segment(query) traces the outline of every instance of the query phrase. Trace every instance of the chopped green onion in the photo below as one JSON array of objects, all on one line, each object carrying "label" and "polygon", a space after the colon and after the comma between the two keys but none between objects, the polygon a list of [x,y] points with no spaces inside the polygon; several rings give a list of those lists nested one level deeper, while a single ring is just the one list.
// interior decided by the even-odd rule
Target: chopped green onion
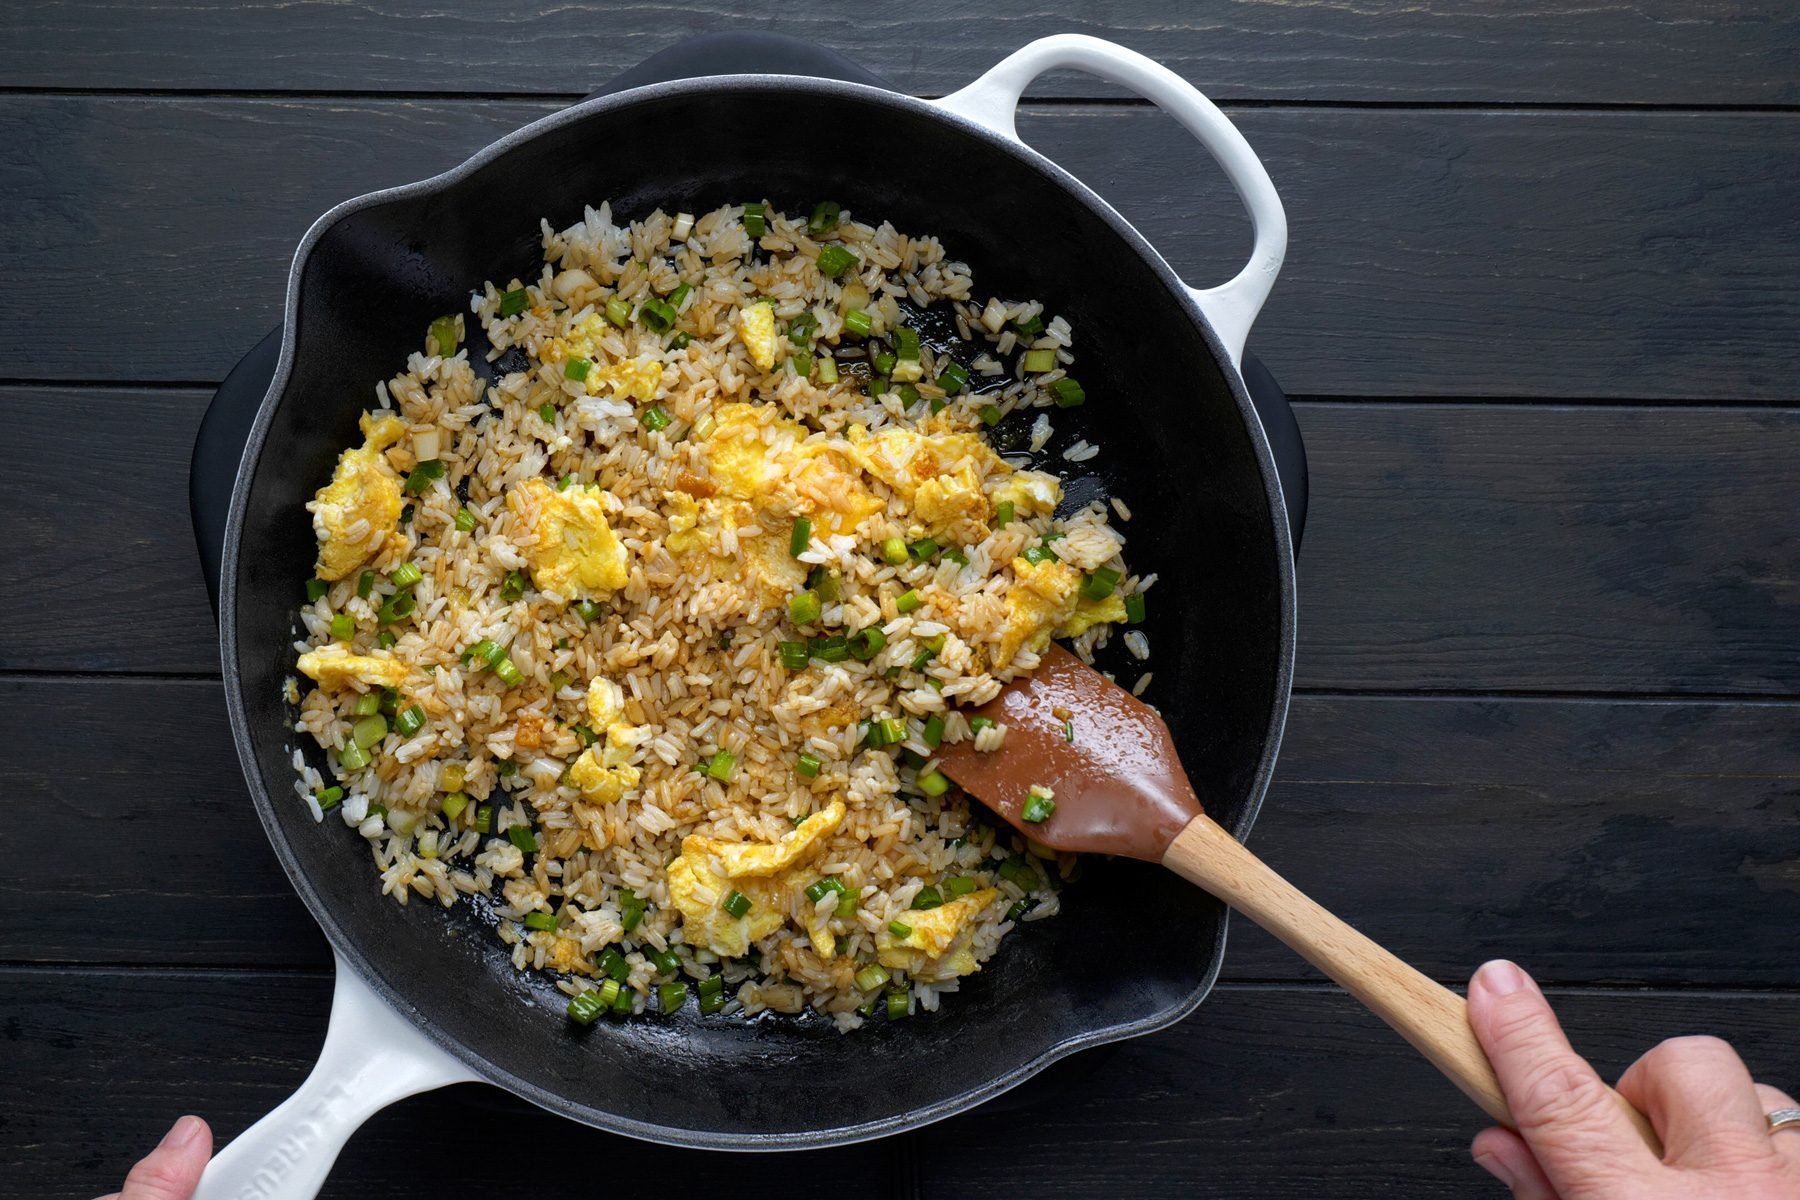
[{"label": "chopped green onion", "polygon": [[557,410],[554,404],[547,402],[538,408],[538,414],[543,422],[548,425],[552,425],[556,422]]},{"label": "chopped green onion", "polygon": [[850,309],[843,314],[842,322],[844,331],[856,337],[863,338],[870,336],[873,322],[869,313],[859,309]]},{"label": "chopped green onion", "polygon": [[836,573],[821,565],[816,565],[809,572],[807,578],[807,587],[818,592],[822,601],[827,604],[836,602],[840,598],[841,586],[841,579]]},{"label": "chopped green onion", "polygon": [[766,225],[767,205],[763,203],[745,203],[743,213],[743,225],[747,234],[755,240],[766,235]]},{"label": "chopped green onion", "polygon": [[493,667],[494,673],[507,688],[517,687],[523,680],[522,673],[509,657],[503,659]]},{"label": "chopped green onion", "polygon": [[585,382],[590,372],[592,364],[588,358],[576,356],[566,359],[564,369],[564,378],[572,381]]},{"label": "chopped green onion", "polygon": [[1013,883],[1021,889],[1028,892],[1037,890],[1041,885],[1042,881],[1038,873],[1024,855],[1010,857],[999,864],[998,871],[1002,878]]},{"label": "chopped green onion", "polygon": [[742,918],[752,909],[752,902],[740,891],[734,889],[724,899],[721,906],[729,915],[735,918]]},{"label": "chopped green onion", "polygon": [[927,910],[941,907],[944,902],[941,894],[935,886],[928,885],[917,892],[910,906],[915,910]]},{"label": "chopped green onion", "polygon": [[575,477],[573,473],[567,473],[558,480],[555,487],[558,492],[564,491],[573,484]]},{"label": "chopped green onion", "polygon": [[787,336],[791,344],[798,349],[803,349],[812,341],[812,336],[818,325],[818,320],[811,311],[803,311],[788,324]]},{"label": "chopped green onion", "polygon": [[634,993],[621,985],[620,991],[612,1006],[612,1010],[615,1015],[628,1015],[633,1011],[634,1001]]},{"label": "chopped green onion", "polygon": [[600,740],[600,735],[590,727],[584,724],[577,724],[571,727],[571,731],[576,735],[578,741],[583,748],[591,747]]},{"label": "chopped green onion", "polygon": [[974,878],[967,876],[957,876],[944,880],[944,890],[951,898],[955,898],[970,894],[977,889],[978,883]]},{"label": "chopped green onion", "polygon": [[881,546],[881,553],[884,560],[892,565],[904,565],[910,558],[907,546],[904,540],[898,537],[891,537],[884,540]]},{"label": "chopped green onion", "polygon": [[859,661],[866,662],[871,660],[886,646],[886,637],[881,628],[871,625],[857,632],[849,641],[850,654]]},{"label": "chopped green onion", "polygon": [[841,882],[832,877],[824,877],[807,886],[803,891],[809,902],[816,904],[828,893],[842,893],[845,889]]},{"label": "chopped green onion", "polygon": [[[699,1010],[702,1015],[712,1015],[718,1013],[725,1007],[727,1000],[722,990],[723,984],[722,976],[712,975],[701,981],[699,985]],[[718,986],[709,992],[706,985],[713,981],[718,981]]]},{"label": "chopped green onion", "polygon": [[936,798],[946,793],[950,787],[950,781],[939,771],[935,769],[927,773],[919,776],[917,781],[920,789],[926,796]]},{"label": "chopped green onion", "polygon": [[340,613],[332,617],[329,624],[330,635],[334,640],[347,641],[354,637],[355,629],[355,622],[349,615]]},{"label": "chopped green onion", "polygon": [[822,248],[817,257],[817,265],[822,274],[834,279],[840,277],[847,270],[859,263],[858,255],[839,245],[829,245]]},{"label": "chopped green onion", "polygon": [[415,514],[415,505],[408,503],[403,508],[399,520],[400,525],[406,525],[411,523]]},{"label": "chopped green onion", "polygon": [[355,744],[366,750],[378,745],[388,734],[388,721],[378,713],[360,718],[352,725],[352,737]]},{"label": "chopped green onion", "polygon": [[827,355],[816,359],[816,376],[820,384],[829,385],[838,383],[840,378],[835,359]]},{"label": "chopped green onion", "polygon": [[680,970],[680,961],[678,957],[672,950],[666,949],[659,950],[646,946],[641,949],[646,959],[650,961],[660,974],[672,974]]},{"label": "chopped green onion", "polygon": [[806,589],[791,597],[788,605],[790,618],[793,624],[800,626],[807,625],[819,620],[823,609],[821,597],[815,590]]},{"label": "chopped green onion", "polygon": [[783,641],[778,644],[782,665],[790,670],[804,670],[809,664],[810,654],[807,643],[796,641]]},{"label": "chopped green onion", "polygon": [[893,353],[884,351],[876,354],[871,362],[877,374],[884,376],[890,375],[897,361]]},{"label": "chopped green onion", "polygon": [[631,304],[617,294],[607,300],[604,310],[607,320],[618,327],[623,328],[629,323]]},{"label": "chopped green onion", "polygon": [[1058,561],[1058,556],[1047,546],[1030,546],[1024,551],[1022,557],[1029,563],[1034,566],[1051,561]]},{"label": "chopped green onion", "polygon": [[937,554],[939,550],[939,545],[935,539],[927,537],[910,543],[907,548],[909,556],[913,559],[921,561]]},{"label": "chopped green onion", "polygon": [[431,483],[444,477],[446,469],[441,459],[432,459],[419,462],[406,478],[403,486],[406,493],[412,495],[418,495]]},{"label": "chopped green onion", "polygon": [[406,562],[394,569],[389,576],[390,582],[398,589],[411,588],[423,580],[423,571],[415,563]]},{"label": "chopped green onion", "polygon": [[1052,349],[1028,350],[1022,357],[1023,368],[1027,373],[1040,374],[1053,370],[1056,366],[1056,352]]},{"label": "chopped green onion", "polygon": [[426,714],[421,706],[413,705],[399,713],[395,720],[395,728],[402,736],[411,737],[424,727],[426,720]]},{"label": "chopped green onion", "polygon": [[1034,902],[1028,898],[1016,901],[1010,906],[1005,916],[1005,920],[1015,922],[1020,919],[1034,907]]},{"label": "chopped green onion", "polygon": [[676,981],[661,984],[657,990],[660,1007],[663,1013],[668,1014],[676,1012],[686,1003],[689,993],[688,984]]},{"label": "chopped green onion", "polygon": [[606,611],[601,604],[588,600],[583,600],[576,603],[574,607],[577,614],[584,622],[591,623],[603,616]]},{"label": "chopped green onion", "polygon": [[512,826],[506,831],[509,841],[518,849],[527,853],[536,852],[539,848],[539,844],[531,829],[526,825],[521,824]]},{"label": "chopped green onion", "polygon": [[969,728],[972,735],[980,732],[985,729],[994,727],[995,722],[990,718],[983,716],[979,716],[970,719],[969,724]]},{"label": "chopped green onion", "polygon": [[926,721],[923,728],[923,741],[935,750],[941,743],[945,728],[945,719],[941,713],[933,713]]},{"label": "chopped green onion", "polygon": [[707,766],[705,774],[716,781],[729,782],[735,773],[736,757],[732,752],[722,749],[714,754]]},{"label": "chopped green onion", "polygon": [[1064,735],[1066,741],[1072,745],[1075,741],[1075,733],[1072,718],[1064,719],[1063,726]]},{"label": "chopped green onion", "polygon": [[526,914],[523,919],[523,924],[529,929],[539,931],[554,931],[557,926],[557,919],[553,914],[535,911]]},{"label": "chopped green onion", "polygon": [[691,342],[691,335],[685,331],[678,331],[670,340],[668,344],[669,349],[678,351],[686,348]]},{"label": "chopped green onion", "polygon": [[990,404],[982,407],[978,414],[983,423],[991,427],[997,425],[1003,417],[1001,411],[997,406]]},{"label": "chopped green onion", "polygon": [[476,809],[475,816],[472,824],[475,831],[482,834],[491,833],[493,826],[493,810],[491,804],[479,804]]},{"label": "chopped green onion", "polygon": [[1008,500],[999,503],[995,509],[995,529],[1003,529],[1014,520],[1016,510],[1014,501]]},{"label": "chopped green onion", "polygon": [[522,571],[512,570],[507,573],[499,590],[499,598],[504,602],[515,602],[522,598],[526,589],[525,577]]},{"label": "chopped green onion", "polygon": [[683,281],[676,289],[669,294],[667,303],[678,312],[682,309],[693,290],[692,285]]},{"label": "chopped green onion", "polygon": [[462,659],[466,665],[475,659],[480,659],[490,668],[495,666],[506,657],[506,649],[494,640],[483,639],[470,647],[463,652]]},{"label": "chopped green onion", "polygon": [[634,930],[641,922],[647,910],[648,902],[631,890],[622,890],[619,895],[619,902],[622,928],[627,931]]},{"label": "chopped green onion", "polygon": [[391,648],[397,644],[397,639],[394,634],[386,630],[381,630],[377,636],[377,645],[381,648],[386,649]]},{"label": "chopped green onion", "polygon": [[559,670],[552,673],[548,680],[553,691],[559,691],[568,686],[572,681],[572,676],[566,671]]},{"label": "chopped green onion", "polygon": [[525,311],[529,304],[529,297],[526,289],[520,288],[503,293],[500,299],[499,310],[500,317],[510,317],[515,316]]},{"label": "chopped green onion", "polygon": [[352,741],[346,744],[338,753],[339,763],[344,769],[354,771],[368,766],[371,760],[367,750]]},{"label": "chopped green onion", "polygon": [[816,238],[835,230],[841,217],[841,205],[831,201],[821,201],[814,209],[808,222],[808,233]]},{"label": "chopped green onion", "polygon": [[454,520],[454,526],[457,531],[465,533],[473,531],[477,523],[477,519],[472,511],[465,506],[458,510]]},{"label": "chopped green onion", "polygon": [[954,361],[947,360],[942,363],[936,380],[937,386],[941,388],[948,394],[953,395],[967,388],[970,378],[966,369]]},{"label": "chopped green onion", "polygon": [[496,764],[496,773],[501,778],[509,778],[517,775],[519,769],[516,761],[512,759],[501,759]]},{"label": "chopped green onion", "polygon": [[802,752],[796,760],[796,771],[805,778],[815,778],[819,775],[822,768],[822,762],[817,756],[807,752]]},{"label": "chopped green onion", "polygon": [[626,993],[621,981],[609,978],[605,978],[594,992],[604,1010],[616,1009],[620,997]]},{"label": "chopped green onion", "polygon": [[857,911],[860,901],[859,895],[846,888],[839,897],[838,902],[834,911],[836,916],[847,919],[853,917]]},{"label": "chopped green onion", "polygon": [[917,331],[906,325],[900,325],[893,332],[894,352],[898,361],[917,361],[920,356],[920,339]]},{"label": "chopped green onion", "polygon": [[933,416],[939,413],[948,406],[948,400],[934,397],[930,402],[929,407],[930,412]]},{"label": "chopped green onion", "polygon": [[947,560],[965,567],[969,565],[968,556],[959,548],[953,547],[943,551],[943,557]]},{"label": "chopped green onion", "polygon": [[1133,624],[1141,624],[1145,618],[1146,612],[1145,595],[1140,592],[1135,592],[1125,597],[1125,607],[1128,623]]},{"label": "chopped green onion", "polygon": [[909,613],[919,608],[922,602],[916,589],[911,589],[897,597],[895,602],[896,610],[902,614]]},{"label": "chopped green onion", "polygon": [[444,795],[441,801],[441,811],[446,820],[454,822],[466,809],[470,801],[469,797],[465,792],[457,791]]},{"label": "chopped green onion", "polygon": [[834,634],[810,640],[809,646],[810,656],[824,662],[842,662],[850,656],[850,649],[843,634]]},{"label": "chopped green onion", "polygon": [[909,383],[901,386],[898,390],[898,396],[903,408],[910,409],[920,401],[921,395],[917,388]]},{"label": "chopped green onion", "polygon": [[865,992],[877,990],[890,982],[891,976],[887,969],[877,963],[870,963],[856,972],[854,981],[858,989]]},{"label": "chopped green onion", "polygon": [[1051,385],[1051,389],[1054,394],[1054,402],[1058,408],[1070,408],[1082,405],[1085,401],[1085,392],[1081,385],[1072,378],[1064,377]]},{"label": "chopped green onion", "polygon": [[907,733],[905,721],[901,718],[889,717],[876,720],[869,723],[869,730],[864,739],[872,746],[878,747],[898,744],[906,740]]},{"label": "chopped green onion", "polygon": [[1054,813],[1056,805],[1052,798],[1034,789],[1028,796],[1020,814],[1022,820],[1028,823],[1039,824],[1046,820]]},{"label": "chopped green onion", "polygon": [[724,982],[723,975],[713,974],[701,979],[698,984],[697,991],[702,998],[710,996],[719,996],[723,995]]},{"label": "chopped green onion", "polygon": [[812,523],[808,517],[800,516],[795,519],[790,536],[790,554],[794,557],[798,557],[807,550],[810,544],[812,532]]},{"label": "chopped green onion", "polygon": [[380,693],[371,691],[358,696],[353,705],[352,711],[355,716],[365,716],[372,715],[380,711],[382,697]]},{"label": "chopped green onion", "polygon": [[885,1012],[888,1020],[893,1021],[907,1018],[910,1014],[910,995],[905,989],[893,989],[887,993],[885,1001]]},{"label": "chopped green onion", "polygon": [[659,405],[652,405],[649,409],[645,410],[640,417],[640,422],[643,426],[652,431],[659,431],[667,429],[671,423],[671,416]]},{"label": "chopped green onion", "polygon": [[435,318],[429,326],[428,335],[435,344],[435,353],[440,356],[447,357],[455,353],[459,340],[457,319],[454,314]]},{"label": "chopped green onion", "polygon": [[376,579],[374,572],[370,571],[364,571],[359,578],[357,589],[358,598],[367,599],[372,595]]},{"label": "chopped green onion", "polygon": [[631,971],[630,965],[623,955],[614,947],[608,946],[602,950],[597,961],[597,968],[600,974],[622,984],[629,978]]},{"label": "chopped green onion", "polygon": [[570,999],[566,1011],[570,1019],[583,1026],[590,1026],[604,1013],[609,1006],[601,997],[598,988],[583,991]]},{"label": "chopped green onion", "polygon": [[895,938],[904,940],[913,933],[913,927],[897,920],[890,923],[889,931]]},{"label": "chopped green onion", "polygon": [[1044,331],[1045,325],[1041,315],[1035,315],[1028,319],[1023,321],[1014,320],[1013,325],[1020,335],[1027,337],[1034,337]]},{"label": "chopped green onion", "polygon": [[1079,593],[1085,598],[1094,601],[1102,601],[1112,595],[1121,577],[1121,573],[1115,569],[1101,566],[1086,576]]},{"label": "chopped green onion", "polygon": [[638,321],[654,332],[667,332],[677,321],[677,313],[674,307],[666,301],[654,298],[644,301],[638,311]]}]

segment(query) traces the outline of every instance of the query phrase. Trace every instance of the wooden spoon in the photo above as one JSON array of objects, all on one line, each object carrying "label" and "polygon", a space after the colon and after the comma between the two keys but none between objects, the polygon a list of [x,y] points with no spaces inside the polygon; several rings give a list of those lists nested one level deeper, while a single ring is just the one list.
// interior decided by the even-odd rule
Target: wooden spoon
[{"label": "wooden spoon", "polygon": [[[995,753],[976,752],[971,740],[942,748],[942,772],[1034,841],[1059,851],[1122,855],[1166,866],[1257,922],[1388,1023],[1496,1121],[1516,1128],[1494,1071],[1468,1023],[1466,1000],[1405,963],[1316,903],[1258,859],[1205,813],[1179,762],[1168,728],[1157,713],[1065,650],[1053,645],[1034,674],[1015,680],[978,713],[1006,727],[1004,746]],[[1028,823],[1020,816],[1034,784],[1052,790],[1055,810],[1042,823]],[[1645,1117],[1615,1092],[1613,1096],[1645,1142],[1661,1157],[1661,1144]]]}]

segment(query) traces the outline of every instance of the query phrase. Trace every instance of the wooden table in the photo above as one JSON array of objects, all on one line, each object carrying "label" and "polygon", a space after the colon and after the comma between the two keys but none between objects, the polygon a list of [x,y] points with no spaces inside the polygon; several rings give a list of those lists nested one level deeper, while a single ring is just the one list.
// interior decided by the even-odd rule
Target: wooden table
[{"label": "wooden table", "polygon": [[[179,1112],[199,1111],[229,1138],[299,1081],[321,1042],[329,990],[327,948],[281,874],[246,799],[223,716],[215,640],[186,517],[187,451],[213,384],[276,320],[292,244],[331,202],[433,173],[684,35],[724,28],[777,29],[833,45],[921,95],[951,90],[1032,36],[1075,28],[1154,54],[1221,100],[1269,165],[1293,222],[1289,265],[1251,342],[1296,399],[1314,471],[1293,721],[1255,844],[1275,865],[1441,980],[1507,953],[1545,978],[1579,1045],[1615,1073],[1658,1038],[1698,1030],[1730,1036],[1761,1077],[1800,1086],[1800,408],[1800,11],[1779,4],[1277,2],[873,6],[794,0],[739,16],[708,0],[622,6],[367,3],[77,0],[0,12],[0,396],[11,463],[0,588],[0,790],[10,809],[0,910],[0,1197],[87,1197],[110,1189]],[[1219,989],[1182,1027],[1121,1047],[1074,1087],[1030,1084],[1036,1104],[971,1114],[877,1144],[752,1160],[651,1147],[554,1121],[488,1087],[463,1087],[397,1104],[354,1139],[327,1190],[330,1196],[584,1195],[615,1184],[701,1195],[1012,1196],[1431,1197],[1494,1193],[1465,1155],[1474,1112],[1394,1037],[1262,935],[1239,926]],[[1041,79],[1022,123],[1026,137],[1098,185],[1192,281],[1222,278],[1249,240],[1234,199],[1172,122],[1091,79]]]}]

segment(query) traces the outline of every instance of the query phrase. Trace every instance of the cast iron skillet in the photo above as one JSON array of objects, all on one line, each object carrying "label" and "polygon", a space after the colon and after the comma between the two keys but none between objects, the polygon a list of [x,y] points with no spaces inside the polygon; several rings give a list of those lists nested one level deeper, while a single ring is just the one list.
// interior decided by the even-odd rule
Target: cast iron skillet
[{"label": "cast iron skillet", "polygon": [[[966,89],[934,105],[859,84],[779,75],[668,82],[591,100],[513,133],[445,176],[338,205],[301,242],[290,277],[282,355],[241,461],[226,529],[219,598],[227,704],[252,795],[279,858],[340,959],[332,1025],[319,1066],[298,1093],[219,1155],[198,1196],[312,1194],[348,1133],[381,1104],[432,1086],[481,1078],[575,1120],[633,1136],[706,1148],[761,1149],[828,1146],[916,1127],[992,1097],[1075,1050],[1163,1028],[1191,1012],[1210,989],[1223,954],[1225,909],[1167,873],[1129,862],[1094,862],[1057,919],[1025,927],[936,1014],[841,1036],[824,1020],[649,1019],[577,1029],[548,979],[515,972],[499,944],[470,914],[383,898],[357,835],[334,820],[316,826],[293,795],[291,719],[281,686],[293,671],[294,611],[316,549],[304,504],[351,440],[375,381],[394,373],[432,315],[462,307],[479,280],[536,273],[538,216],[563,224],[603,197],[621,217],[766,197],[789,211],[829,196],[856,212],[936,235],[974,268],[982,295],[1035,296],[1073,322],[1088,406],[1055,414],[1062,446],[1083,435],[1103,447],[1095,476],[1067,483],[1078,501],[1104,488],[1137,514],[1126,530],[1135,567],[1160,573],[1147,626],[1157,680],[1148,696],[1168,714],[1186,765],[1214,816],[1243,837],[1271,774],[1288,704],[1295,624],[1292,541],[1276,463],[1237,366],[1243,338],[1281,263],[1286,225],[1266,173],[1226,119],[1179,78],[1128,50],[1066,35],[1030,44]],[[1030,79],[1051,67],[1083,68],[1135,88],[1169,110],[1219,158],[1258,226],[1253,262],[1236,280],[1204,294],[1187,289],[1136,231],[1088,189],[1012,136],[1012,108]],[[796,129],[851,130],[825,152],[782,133]]]}]

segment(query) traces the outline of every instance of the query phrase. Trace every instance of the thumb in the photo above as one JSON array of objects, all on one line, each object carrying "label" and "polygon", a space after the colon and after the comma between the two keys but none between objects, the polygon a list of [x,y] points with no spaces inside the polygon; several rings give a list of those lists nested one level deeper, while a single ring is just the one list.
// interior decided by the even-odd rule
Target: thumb
[{"label": "thumb", "polygon": [[212,1153],[212,1135],[206,1123],[196,1116],[185,1116],[178,1120],[158,1146],[130,1169],[119,1200],[189,1200]]},{"label": "thumb", "polygon": [[1574,1052],[1542,993],[1519,967],[1503,960],[1485,964],[1472,979],[1468,995],[1470,1023],[1492,1063],[1520,1133],[1558,1192],[1570,1200],[1592,1195],[1636,1195],[1644,1189],[1630,1185],[1647,1178],[1660,1164],[1644,1145],[1610,1091],[1588,1063]]}]

